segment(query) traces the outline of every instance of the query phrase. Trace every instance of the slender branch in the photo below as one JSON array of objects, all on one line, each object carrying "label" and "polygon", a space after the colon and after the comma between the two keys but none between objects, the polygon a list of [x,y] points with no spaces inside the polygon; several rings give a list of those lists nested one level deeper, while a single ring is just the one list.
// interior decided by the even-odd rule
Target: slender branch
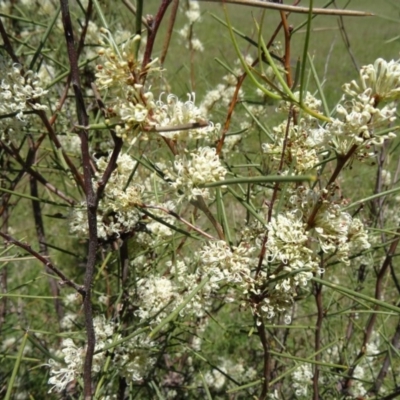
[{"label": "slender branch", "polygon": [[0,34],[3,40],[4,45],[3,45],[5,49],[14,63],[20,63],[18,58],[14,52],[13,48],[6,32],[1,18],[0,19]]},{"label": "slender branch", "polygon": [[382,366],[370,390],[369,391],[367,396],[377,395],[383,383],[383,381],[386,376],[390,366],[392,359],[394,355],[392,349],[396,349],[396,350],[400,349],[400,321],[399,321],[394,335],[391,342],[391,346],[388,347],[388,351],[382,364]]},{"label": "slender branch", "polygon": [[[352,62],[357,72],[359,71],[358,63],[357,62],[354,55],[350,45],[350,41],[346,30],[344,24],[343,16],[339,14],[338,19],[338,24],[342,38],[344,42],[346,48],[350,56]],[[336,1],[334,1],[334,5],[337,9]]]},{"label": "slender branch", "polygon": [[[51,184],[36,170],[28,163],[23,160],[18,151],[14,146],[10,147],[6,145],[3,141],[0,141],[0,147],[6,152],[13,157],[30,176],[34,178],[46,187],[47,189],[55,194],[70,205],[74,205],[75,201],[66,195],[61,191]],[[36,145],[35,150],[36,152]]]},{"label": "slender branch", "polygon": [[[261,0],[198,0],[196,1],[207,2],[226,3],[235,4],[270,9],[289,12],[306,14],[309,13],[309,8],[305,7],[301,7],[272,3]],[[313,8],[312,13],[316,15],[333,15],[356,16],[372,16],[375,14],[368,12],[358,11],[338,9]]]},{"label": "slender branch", "polygon": [[46,128],[50,138],[55,145],[57,149],[61,149],[63,157],[64,157],[65,161],[70,169],[74,178],[79,186],[85,191],[85,185],[81,175],[76,167],[68,155],[62,147],[60,142],[51,124],[43,110],[38,110],[37,113],[41,119],[43,123]]},{"label": "slender branch", "polygon": [[172,0],[172,6],[171,13],[167,30],[165,37],[161,55],[160,60],[160,64],[163,65],[165,61],[167,55],[170,42],[172,35],[173,30],[179,5],[179,0]]},{"label": "slender branch", "polygon": [[[110,178],[112,173],[116,167],[119,154],[122,148],[123,142],[122,138],[118,137],[114,129],[110,129],[110,133],[114,142],[114,147],[110,159],[106,168],[100,180],[97,184],[96,201],[96,205],[100,201],[106,185]],[[95,84],[94,83],[91,85],[99,108],[102,113],[104,118],[107,118],[107,113],[106,108],[102,99]]]},{"label": "slender branch", "polygon": [[291,49],[290,44],[291,36],[290,32],[291,28],[289,26],[287,19],[286,13],[282,11],[280,13],[281,16],[281,20],[283,28],[285,40],[285,46],[284,67],[285,67],[287,84],[289,88],[292,88],[293,84],[293,82],[290,63],[291,53]]},{"label": "slender branch", "polygon": [[[137,11],[135,6],[128,0],[122,0],[122,2],[127,8],[127,9],[135,15],[137,14]],[[141,21],[141,22],[149,31],[150,27],[145,17],[142,16]]]},{"label": "slender branch", "polygon": [[149,209],[157,209],[162,211],[167,214],[172,216],[178,220],[179,221],[185,224],[191,229],[197,232],[202,235],[208,239],[213,240],[217,240],[211,235],[210,235],[194,225],[189,222],[173,211],[171,210],[166,209],[165,207],[148,205],[143,204],[141,207]]},{"label": "slender branch", "polygon": [[[42,214],[40,201],[32,199],[33,216],[34,216],[36,232],[39,244],[40,252],[48,261],[49,259],[49,255],[47,246]],[[60,292],[56,281],[53,277],[49,276],[48,279],[51,290],[54,297],[54,305],[59,321],[63,318],[63,308],[59,296]],[[35,163],[36,153],[32,137],[29,134],[28,138],[29,146],[27,161],[30,165]],[[30,184],[30,193],[32,197],[39,198],[38,187],[36,178],[31,175],[29,180]],[[51,272],[50,268],[46,267],[46,272],[52,273]]]},{"label": "slender branch", "polygon": [[[363,341],[361,345],[361,348],[352,365],[342,386],[345,393],[348,391],[351,385],[351,381],[356,367],[360,359],[364,356],[366,347],[370,340],[377,317],[377,313],[372,313],[365,328]],[[375,299],[380,300],[383,295],[383,281],[389,268],[390,264],[395,253],[400,240],[400,226],[396,231],[395,239],[391,244],[377,276],[375,290]],[[378,310],[378,306],[374,306],[374,310]]]},{"label": "slender branch", "polygon": [[[91,160],[89,150],[89,138],[87,129],[79,129],[78,131],[81,141],[81,147],[84,177],[84,188],[86,196],[89,236],[88,256],[87,261],[84,283],[85,292],[83,305],[85,316],[85,323],[87,335],[87,344],[83,375],[84,387],[84,399],[88,400],[92,398],[92,367],[95,344],[95,334],[93,324],[93,313],[91,299],[91,288],[93,281],[94,270],[96,261],[96,254],[98,245],[97,230],[97,203],[92,184],[93,171],[91,165]],[[78,120],[79,124],[84,126],[88,125],[89,119],[87,114],[80,82],[78,62],[78,57],[74,43],[74,36],[70,14],[68,0],[60,0],[61,4],[62,18],[67,47],[68,56],[71,70],[71,82],[74,90]]]},{"label": "slender branch", "polygon": [[157,33],[166,11],[172,0],[162,0],[161,4],[157,13],[154,19],[152,26],[150,26],[149,33],[142,63],[142,76],[144,81],[147,74],[146,68],[150,61]]},{"label": "slender branch", "polygon": [[85,291],[83,287],[75,283],[71,280],[55,266],[51,262],[47,257],[43,256],[34,250],[32,249],[30,245],[17,240],[10,235],[4,232],[0,232],[0,236],[4,238],[8,243],[12,243],[21,248],[29,253],[37,259],[47,268],[54,272],[57,276],[61,278],[62,282],[61,283],[69,286],[74,289],[82,295],[84,295]]}]

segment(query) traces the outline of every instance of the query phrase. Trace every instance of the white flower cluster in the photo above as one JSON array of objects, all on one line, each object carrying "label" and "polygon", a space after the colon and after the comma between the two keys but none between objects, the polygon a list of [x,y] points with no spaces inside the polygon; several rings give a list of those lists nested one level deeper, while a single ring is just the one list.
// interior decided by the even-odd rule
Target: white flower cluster
[{"label": "white flower cluster", "polygon": [[256,265],[257,260],[254,255],[256,249],[245,244],[241,243],[238,247],[230,248],[226,242],[221,241],[210,242],[201,249],[200,254],[202,272],[210,277],[211,282],[215,288],[226,282],[233,283],[243,288],[246,293],[253,284],[252,270]]},{"label": "white flower cluster", "polygon": [[[167,96],[167,100],[165,104],[160,98],[156,103],[156,107],[152,110],[153,112],[151,119],[152,124],[154,124],[158,127],[169,127],[200,123],[204,123],[206,120],[206,114],[199,108],[195,106],[195,93],[188,95],[188,100],[185,102],[180,101],[177,96],[171,94]],[[219,131],[219,125],[214,126],[211,122],[209,125],[202,128],[189,128],[160,132],[160,135],[168,138],[174,140],[186,141],[191,140],[206,139],[215,134],[215,131]]]},{"label": "white flower cluster", "polygon": [[358,83],[354,80],[344,85],[343,88],[344,92],[353,97],[366,92],[367,90],[371,91],[370,96],[376,98],[376,102],[398,100],[400,97],[400,60],[392,60],[388,62],[381,58],[378,58],[372,66],[372,64],[365,66],[360,69],[360,83]]},{"label": "white flower cluster", "polygon": [[[154,347],[154,343],[150,341],[146,335],[139,335],[127,340],[113,348],[113,367],[119,370],[120,375],[126,378],[128,383],[142,380],[148,371],[155,364],[155,358],[149,357],[149,352]],[[73,340],[68,338],[63,340],[61,348],[63,363],[59,363],[50,358],[48,365],[50,368],[50,377],[48,383],[53,387],[48,391],[62,392],[68,384],[82,375],[83,371],[83,366],[86,348],[77,346]],[[93,360],[92,372],[96,373],[100,372],[106,360],[107,354],[101,350],[122,338],[120,334],[116,333],[117,327],[113,322],[106,322],[104,317],[95,317],[93,322],[96,339],[95,354]]]},{"label": "white flower cluster", "polygon": [[[131,183],[128,185],[130,177],[135,165],[133,160],[128,154],[120,154],[117,163],[117,167],[113,172],[107,184],[102,198],[99,203],[97,221],[98,238],[106,239],[112,237],[120,237],[122,234],[131,232],[137,224],[140,218],[140,214],[135,206],[142,204],[141,200],[142,186],[136,183]],[[83,203],[74,209],[70,221],[70,229],[71,233],[76,233],[80,236],[87,237],[88,231],[86,203]],[[103,173],[108,163],[107,158],[100,158],[97,163],[98,168],[98,172],[96,173],[95,186],[97,181],[101,179]]]},{"label": "white flower cluster", "polygon": [[200,40],[194,35],[193,29],[193,25],[201,19],[199,3],[192,1],[188,1],[187,4],[185,14],[189,22],[182,27],[178,33],[184,41],[187,48],[191,48],[192,50],[202,52],[204,51],[204,47]]},{"label": "white flower cluster", "polygon": [[400,97],[400,60],[387,62],[380,58],[372,65],[363,66],[360,70],[360,78],[359,83],[354,80],[344,85],[343,90],[348,97],[344,96],[341,102],[337,107],[338,118],[334,118],[326,127],[332,136],[332,146],[338,154],[346,154],[354,146],[358,146],[357,153],[358,158],[363,159],[374,155],[367,152],[371,145],[382,145],[385,139],[393,139],[396,135],[392,132],[380,133],[383,129],[388,127],[396,118],[396,107],[394,103],[385,104],[383,103],[398,101]]},{"label": "white flower cluster", "polygon": [[[335,203],[333,198],[319,200],[318,195],[314,190],[307,189],[303,186],[299,186],[289,199],[289,201],[294,209],[299,211],[302,216],[307,216],[318,201],[323,201],[314,219],[313,225],[311,230],[307,230],[308,240],[312,241],[312,234],[316,236],[323,252],[330,254],[334,254],[337,259],[347,265],[349,264],[349,256],[358,251],[367,250],[370,246],[367,232],[364,229],[363,223],[358,218],[354,218],[348,213],[341,210],[341,203]],[[328,195],[327,190],[322,193]]]},{"label": "white flower cluster", "polygon": [[382,130],[387,127],[396,119],[396,107],[392,104],[387,105],[380,109],[376,105],[376,98],[372,97],[372,89],[366,89],[366,91],[352,99],[344,107],[341,103],[335,108],[339,116],[326,125],[326,129],[331,136],[331,144],[337,153],[344,155],[354,146],[358,146],[359,159],[374,155],[374,153],[365,152],[373,145],[382,145],[385,139],[393,139],[396,135],[392,132],[379,134],[379,130]]},{"label": "white flower cluster", "polygon": [[[313,169],[320,163],[321,149],[324,145],[328,143],[330,138],[328,130],[318,124],[317,119],[307,114],[300,117],[295,126],[292,119],[288,127],[286,121],[273,128],[274,143],[262,143],[262,150],[268,156],[270,164],[269,168],[276,170],[281,161],[282,153],[286,168],[290,169],[294,173],[304,173]],[[318,100],[307,91],[304,101],[305,105],[311,110],[319,113],[322,102]],[[288,112],[290,105],[288,102],[281,102],[278,110]],[[293,95],[298,99],[299,93],[297,92]],[[295,106],[294,109],[299,113],[299,107]]]},{"label": "white flower cluster", "polygon": [[208,387],[213,389],[217,391],[221,391],[225,386],[229,385],[230,382],[227,377],[228,375],[232,379],[239,382],[248,382],[254,380],[257,376],[257,372],[254,368],[243,365],[243,360],[236,361],[228,359],[221,359],[218,366],[218,369],[213,369],[205,373],[204,378],[206,382]]},{"label": "white flower cluster", "polygon": [[[313,259],[313,251],[307,247],[308,237],[306,229],[306,224],[302,221],[301,216],[294,212],[287,212],[276,215],[278,217],[273,217],[267,226],[268,234],[268,240],[267,253],[271,262],[278,262],[283,265],[283,271],[290,272],[305,269],[312,271],[316,269],[318,264]],[[309,272],[299,281],[306,283],[313,275]]]},{"label": "white flower cluster", "polygon": [[[171,94],[167,95],[166,102],[162,101],[162,94],[157,102],[152,92],[145,88],[151,84],[144,85],[141,78],[143,74],[141,63],[134,57],[134,50],[140,40],[139,35],[119,46],[104,47],[100,54],[104,62],[97,66],[96,83],[100,88],[107,89],[112,96],[108,106],[108,116],[107,123],[114,125],[118,135],[125,140],[131,139],[139,131],[148,131],[154,127],[167,129],[159,131],[161,135],[172,140],[194,140],[215,136],[219,129],[219,125],[207,124],[207,113],[195,106],[195,93],[188,95],[189,99],[185,102],[179,100],[177,96]],[[157,59],[155,59],[146,66],[145,70],[148,75],[162,69],[157,66]],[[198,7],[197,3],[190,2],[190,7]],[[202,127],[195,127],[196,123],[201,123]],[[151,76],[147,77],[148,82]],[[172,129],[176,126],[176,130]]]},{"label": "white flower cluster", "polygon": [[[83,371],[83,367],[85,354],[86,351],[84,347],[77,346],[73,340],[69,338],[62,340],[61,351],[64,361],[62,364],[50,358],[48,365],[50,368],[50,377],[48,383],[53,386],[49,391],[49,393],[53,391],[60,392],[64,390],[68,383],[80,377]],[[100,317],[96,317],[93,322],[96,336],[96,340],[95,353],[106,346],[112,343],[112,338],[114,331],[114,324],[105,322],[104,318]],[[94,355],[93,360],[93,372],[99,372],[104,364],[105,354],[100,352]]]},{"label": "white flower cluster", "polygon": [[157,325],[159,323],[175,308],[180,299],[179,293],[173,281],[165,277],[158,277],[153,275],[146,278],[140,279],[137,283],[137,302],[139,306],[135,313],[139,317],[141,321],[145,320],[149,320],[149,323]]},{"label": "white flower cluster", "polygon": [[310,364],[301,364],[291,375],[292,381],[292,385],[296,396],[300,398],[304,398],[308,399],[309,397],[308,391],[312,383],[313,374],[312,369]]},{"label": "white flower cluster", "polygon": [[190,152],[189,156],[185,155],[176,155],[173,170],[167,168],[164,172],[165,176],[175,190],[179,191],[190,199],[202,196],[206,199],[210,199],[210,189],[202,187],[204,184],[223,181],[227,171],[221,164],[221,161],[214,148],[207,147],[203,147]]},{"label": "white flower cluster", "polygon": [[[365,349],[365,355],[357,365],[354,371],[353,377],[355,378],[352,382],[351,391],[352,395],[356,398],[361,398],[367,395],[370,384],[374,382],[376,377],[377,372],[382,366],[378,357],[376,356],[380,354],[379,347],[381,343],[380,336],[375,330],[369,342]],[[382,388],[382,395],[384,392],[384,388]]]},{"label": "white flower cluster", "polygon": [[[17,64],[10,66],[5,65],[5,63],[1,63],[2,73],[2,78],[0,86],[0,117],[0,127],[4,132],[8,129],[16,130],[22,124],[26,123],[26,115],[23,113],[30,110],[44,110],[48,107],[39,102],[40,97],[49,92],[41,87],[39,76],[32,71],[23,72],[22,66]],[[14,114],[17,119],[13,118]]]},{"label": "white flower cluster", "polygon": [[140,334],[126,341],[125,341],[114,349],[114,354],[113,365],[118,371],[120,376],[125,378],[128,384],[140,381],[144,379],[146,375],[156,362],[157,358],[151,356],[152,351],[155,351],[155,343],[149,339],[148,334]]}]

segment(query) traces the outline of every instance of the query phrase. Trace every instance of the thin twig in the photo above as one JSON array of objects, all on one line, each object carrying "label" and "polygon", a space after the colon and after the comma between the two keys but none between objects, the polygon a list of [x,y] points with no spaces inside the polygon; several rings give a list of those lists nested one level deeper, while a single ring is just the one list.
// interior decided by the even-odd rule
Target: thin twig
[{"label": "thin twig", "polygon": [[151,209],[157,209],[162,211],[167,214],[172,216],[175,218],[179,221],[186,225],[191,229],[197,232],[205,237],[210,240],[217,240],[217,239],[202,230],[189,222],[173,211],[161,206],[145,205],[141,205],[141,207]]},{"label": "thin twig", "polygon": [[147,73],[146,68],[149,63],[151,59],[151,56],[153,49],[158,30],[162,21],[166,11],[172,0],[162,0],[161,4],[155,17],[152,25],[149,29],[149,34],[143,58],[142,65],[142,73],[141,75],[144,83]]},{"label": "thin twig", "polygon": [[18,151],[15,147],[11,145],[11,147],[7,146],[3,141],[0,141],[0,147],[6,152],[14,158],[21,166],[26,173],[33,177],[42,184],[50,191],[55,194],[70,205],[74,205],[75,201],[66,195],[50,183],[35,169],[24,160],[23,160]]},{"label": "thin twig", "polygon": [[[32,199],[33,217],[34,215],[36,233],[39,244],[40,252],[48,261],[49,259],[49,254],[47,246],[42,214],[41,205],[39,201]],[[54,297],[54,302],[55,310],[60,322],[64,314],[63,307],[59,298],[60,291],[56,281],[52,276],[50,268],[46,267],[46,271],[49,275],[48,279],[51,291]],[[27,164],[31,165],[35,163],[35,159],[37,155],[32,137],[28,135],[29,150],[27,157]],[[30,193],[32,197],[39,198],[37,179],[31,175],[29,180],[30,186]]]},{"label": "thin twig", "polygon": [[[364,356],[366,347],[370,340],[377,317],[377,313],[372,313],[364,330],[364,334],[363,341],[361,345],[360,350],[353,363],[349,370],[347,375],[342,386],[345,394],[349,390],[354,372],[358,364],[360,359]],[[396,231],[395,239],[391,244],[377,276],[375,288],[375,299],[379,300],[383,298],[383,281],[386,275],[393,257],[395,253],[400,240],[400,226]],[[379,306],[375,306],[373,310],[377,310]]]},{"label": "thin twig", "polygon": [[[202,2],[207,2],[226,3],[257,7],[275,10],[291,12],[296,13],[309,14],[309,8],[305,7],[299,7],[267,2],[263,0],[196,0]],[[312,13],[316,15],[332,15],[355,16],[373,16],[374,14],[370,12],[357,11],[353,10],[333,9],[313,8]]]},{"label": "thin twig", "polygon": [[165,61],[167,55],[170,42],[172,35],[173,30],[179,5],[179,0],[172,0],[172,6],[171,13],[167,30],[164,41],[161,55],[160,60],[160,64],[163,65]]},{"label": "thin twig", "polygon": [[7,33],[5,30],[5,29],[2,21],[0,17],[0,34],[3,40],[4,45],[3,45],[5,49],[14,63],[18,63],[19,65],[19,60],[14,51],[10,41],[9,40]]},{"label": "thin twig", "polygon": [[45,267],[49,269],[62,279],[62,284],[69,286],[74,289],[82,295],[86,294],[85,293],[84,287],[81,286],[75,283],[71,280],[55,266],[51,262],[47,257],[43,256],[31,248],[29,244],[24,243],[14,238],[10,235],[4,232],[0,232],[0,236],[4,238],[8,243],[12,243],[21,248],[29,253],[41,262]]},{"label": "thin twig", "polygon": [[[130,11],[136,16],[136,7],[128,0],[122,0],[122,2],[128,9]],[[145,17],[142,17],[142,23],[149,31],[150,27]]]},{"label": "thin twig", "polygon": [[321,359],[321,353],[320,353],[322,333],[322,324],[324,316],[323,306],[322,301],[322,284],[314,283],[314,295],[317,308],[317,317],[315,333],[315,338],[314,351],[316,364],[314,365],[313,386],[313,400],[320,400],[319,391],[319,367],[318,363]]},{"label": "thin twig", "polygon": [[[346,48],[350,56],[352,62],[357,72],[359,71],[358,63],[357,62],[353,53],[352,48],[351,50],[350,40],[347,34],[344,24],[343,16],[341,15],[339,16],[338,17],[338,24],[340,32]],[[334,2],[334,6],[337,7],[335,0]]]}]

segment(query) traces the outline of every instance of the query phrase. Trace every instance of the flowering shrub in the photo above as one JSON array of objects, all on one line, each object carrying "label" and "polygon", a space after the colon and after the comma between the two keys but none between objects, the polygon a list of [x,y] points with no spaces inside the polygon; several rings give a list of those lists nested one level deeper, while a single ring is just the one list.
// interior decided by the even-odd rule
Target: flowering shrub
[{"label": "flowering shrub", "polygon": [[[286,11],[294,11],[279,2],[260,2],[259,6],[279,10],[284,44],[274,35],[267,42],[262,29],[263,17],[254,25],[258,34],[254,40],[236,31],[225,6],[224,32],[229,35],[235,59],[224,65],[228,72],[215,84],[197,90],[195,57],[209,57],[197,29],[204,19],[199,2],[162,0],[152,15],[145,16],[146,2],[124,3],[136,16],[136,26],[127,30],[105,4],[90,0],[73,5],[61,0],[60,18],[54,2],[35,3],[3,1],[0,31],[4,45],[0,99],[2,174],[2,299],[0,317],[5,336],[2,351],[6,372],[1,391],[6,399],[15,398],[182,399],[226,398],[293,399],[394,398],[399,392],[394,375],[399,365],[398,286],[395,255],[399,239],[396,188],[398,173],[392,159],[397,155],[397,107],[400,96],[400,60],[385,61],[381,58],[359,70],[359,77],[343,85],[340,100],[330,109],[313,63],[303,58],[296,77],[289,62],[292,29],[288,24]],[[166,60],[175,54],[169,47],[175,38],[183,54],[189,54],[190,91],[182,96]],[[312,15],[324,12],[317,8],[308,10],[307,30],[311,27]],[[250,44],[249,54],[243,54],[240,42],[245,38]],[[364,13],[333,9],[338,16]],[[167,27],[161,51],[159,29]],[[305,78],[308,66],[317,89]],[[27,18],[30,6],[36,21]]]}]

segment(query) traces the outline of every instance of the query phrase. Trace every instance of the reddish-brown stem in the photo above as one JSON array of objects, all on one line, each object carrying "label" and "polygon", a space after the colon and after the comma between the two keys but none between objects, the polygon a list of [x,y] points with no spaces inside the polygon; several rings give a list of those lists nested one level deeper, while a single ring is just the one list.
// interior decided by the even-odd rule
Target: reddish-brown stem
[{"label": "reddish-brown stem", "polygon": [[[110,133],[114,142],[114,147],[109,161],[103,175],[100,180],[97,184],[96,199],[96,204],[100,201],[106,185],[112,174],[117,164],[118,157],[122,148],[123,142],[122,138],[118,137],[116,133],[113,129],[110,129]],[[92,84],[92,88],[99,108],[102,113],[104,118],[107,118],[107,114],[105,106],[95,84]]]},{"label": "reddish-brown stem", "polygon": [[374,397],[378,394],[391,364],[392,360],[395,356],[395,352],[392,349],[398,350],[400,347],[400,321],[396,328],[395,333],[391,341],[391,345],[388,349],[388,353],[386,355],[381,368],[372,386],[367,395],[368,396]]},{"label": "reddish-brown stem", "polygon": [[[39,192],[36,178],[31,175],[29,180],[30,182],[30,193],[33,198],[32,203],[33,213],[37,237],[39,244],[40,254],[44,256],[48,260],[50,260],[47,246],[42,214],[41,205],[39,201],[34,199],[39,198]],[[46,271],[49,275],[48,279],[51,291],[54,297],[54,305],[59,321],[63,318],[63,308],[59,296],[59,288],[55,279],[51,276],[52,274],[50,268],[46,267]],[[36,153],[32,137],[29,134],[28,138],[29,148],[27,159],[27,164],[31,165],[35,163]]]},{"label": "reddish-brown stem", "polygon": [[[222,128],[221,136],[217,144],[216,151],[218,155],[221,153],[225,138],[230,126],[232,116],[238,100],[239,93],[244,81],[247,76],[247,74],[245,71],[238,79],[234,93],[228,109],[227,117],[226,117],[223,129]],[[256,66],[260,60],[256,60],[252,63],[252,67]]]},{"label": "reddish-brown stem", "polygon": [[[396,231],[395,239],[391,244],[377,276],[375,288],[375,299],[381,300],[383,296],[383,281],[389,269],[392,259],[395,254],[396,250],[400,240],[400,227]],[[360,350],[353,363],[342,386],[345,393],[349,389],[351,385],[351,381],[356,367],[360,359],[364,356],[366,347],[371,337],[378,313],[373,312],[370,317],[364,331],[364,336],[362,344]],[[374,310],[378,310],[378,306],[374,306]]]},{"label": "reddish-brown stem", "polygon": [[[84,399],[88,400],[92,398],[92,367],[95,344],[95,334],[93,324],[93,313],[91,299],[91,294],[98,242],[97,233],[97,207],[96,196],[94,192],[92,184],[93,172],[91,165],[91,159],[89,151],[88,132],[86,129],[79,129],[78,132],[80,137],[83,168],[84,182],[79,182],[83,186],[86,196],[87,212],[89,235],[88,255],[84,281],[84,294],[83,305],[85,317],[85,324],[87,336],[87,343],[83,374],[84,388]],[[80,126],[88,126],[89,120],[86,109],[80,82],[78,63],[78,55],[75,48],[74,41],[74,36],[70,14],[68,0],[60,0],[61,6],[62,18],[71,72],[71,81],[75,97],[78,122]]]},{"label": "reddish-brown stem", "polygon": [[171,13],[165,38],[164,41],[163,47],[160,59],[160,64],[163,65],[165,61],[167,55],[170,42],[172,35],[173,30],[179,5],[179,0],[172,0],[172,4]]},{"label": "reddish-brown stem", "polygon": [[257,326],[257,330],[262,344],[264,355],[263,370],[263,374],[262,391],[259,400],[266,400],[269,388],[271,364],[271,358],[269,350],[268,340],[266,334],[264,323],[262,321]]},{"label": "reddish-brown stem", "polygon": [[83,287],[78,285],[71,280],[65,275],[56,267],[51,263],[47,257],[43,256],[31,248],[31,246],[25,243],[19,241],[8,234],[0,231],[0,236],[4,238],[8,243],[11,243],[21,248],[26,251],[40,261],[45,267],[49,269],[62,279],[62,284],[69,286],[74,289],[82,295],[84,295],[85,292]]},{"label": "reddish-brown stem", "polygon": [[286,73],[286,77],[287,83],[290,89],[292,87],[293,83],[290,64],[290,57],[291,51],[290,42],[291,36],[289,27],[286,14],[285,12],[281,11],[280,14],[284,33],[285,41],[285,47],[284,66]]},{"label": "reddish-brown stem", "polygon": [[67,196],[61,191],[51,184],[36,170],[28,163],[24,161],[20,155],[18,150],[12,144],[10,148],[2,141],[0,141],[0,147],[6,152],[14,158],[29,175],[42,184],[50,191],[55,194],[70,205],[74,205],[75,201]]},{"label": "reddish-brown stem", "polygon": [[64,150],[61,145],[60,141],[58,140],[57,136],[44,111],[40,109],[37,113],[41,119],[48,133],[50,138],[55,145],[57,149],[61,149],[64,159],[71,171],[71,172],[75,179],[78,185],[85,191],[85,185],[81,175],[76,167],[68,155]]},{"label": "reddish-brown stem", "polygon": [[[293,110],[293,106],[291,106],[288,115],[287,123],[286,127],[285,136],[283,143],[281,157],[278,169],[278,174],[280,174],[282,170],[284,161],[287,144],[290,127],[290,123],[292,115]],[[268,239],[268,231],[267,229],[264,235],[260,253],[259,258],[256,275],[257,277],[261,271],[262,263],[264,259],[266,251],[266,247]],[[273,207],[278,195],[279,186],[279,182],[274,183],[274,188],[271,200],[269,204],[267,220],[267,224],[271,221],[272,217]]]},{"label": "reddish-brown stem", "polygon": [[153,49],[157,33],[166,11],[172,0],[162,0],[161,4],[155,17],[152,25],[149,30],[149,33],[146,46],[142,63],[142,73],[141,75],[144,82],[147,74],[146,68],[151,60],[151,56]]},{"label": "reddish-brown stem", "polygon": [[[338,155],[337,158],[337,163],[335,169],[330,178],[326,186],[327,188],[336,181],[337,178],[349,159],[353,156],[356,151],[358,147],[357,145],[353,145],[346,155],[342,156]],[[307,221],[307,225],[308,229],[312,228],[314,225],[314,220],[322,204],[322,201],[317,201],[309,216]]]}]

